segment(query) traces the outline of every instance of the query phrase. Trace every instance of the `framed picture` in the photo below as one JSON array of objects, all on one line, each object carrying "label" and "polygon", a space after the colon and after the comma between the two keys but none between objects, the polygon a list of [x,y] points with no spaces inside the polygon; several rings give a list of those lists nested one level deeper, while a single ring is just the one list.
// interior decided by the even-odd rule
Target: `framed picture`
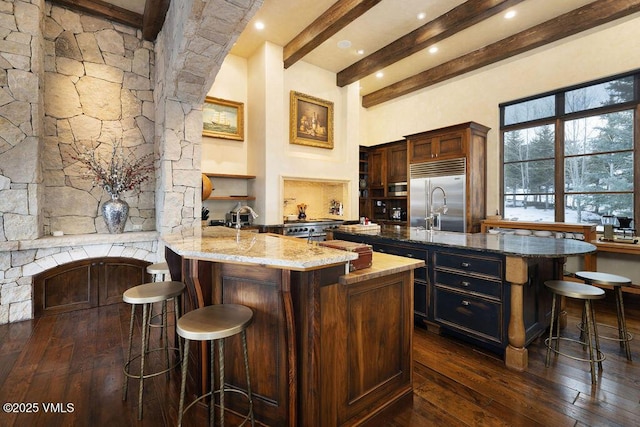
[{"label": "framed picture", "polygon": [[290,97],[290,143],[324,148],[333,149],[334,142],[333,127],[333,123],[334,107],[333,102],[327,101],[297,92],[291,90]]},{"label": "framed picture", "polygon": [[203,108],[203,136],[207,136],[221,138],[244,141],[244,108],[243,103],[236,102],[207,96]]}]

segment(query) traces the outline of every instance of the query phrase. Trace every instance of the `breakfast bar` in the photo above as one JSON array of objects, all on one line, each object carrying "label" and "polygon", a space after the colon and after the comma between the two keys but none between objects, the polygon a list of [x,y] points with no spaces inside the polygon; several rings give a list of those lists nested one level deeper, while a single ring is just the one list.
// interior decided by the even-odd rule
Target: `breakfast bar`
[{"label": "breakfast bar", "polygon": [[[356,253],[324,247],[313,242],[266,233],[262,234],[220,227],[193,228],[163,237],[166,258],[173,279],[183,281],[188,289],[182,301],[184,313],[211,304],[232,303],[246,305],[254,311],[254,321],[247,331],[251,380],[256,418],[261,424],[275,426],[331,426],[358,425],[373,417],[386,407],[412,391],[413,269],[423,267],[425,261],[383,254],[374,254],[371,268],[348,272],[348,262],[358,257]],[[192,349],[187,391],[193,396],[207,391],[208,357],[206,345]],[[225,349],[225,363],[230,384],[241,389],[245,386],[242,371],[239,342],[233,342]],[[232,392],[227,405],[239,413],[246,413],[245,403]]]},{"label": "breakfast bar", "polygon": [[[423,295],[425,305],[423,321],[429,325],[503,354],[506,366],[517,371],[526,370],[528,363],[527,345],[549,326],[550,296],[544,288],[544,280],[562,279],[566,257],[589,254],[597,250],[593,244],[575,240],[524,236],[478,233],[474,234],[425,230],[417,227],[385,226],[376,232],[337,230],[333,232],[333,238],[370,244],[374,249],[390,253],[421,253],[427,263],[428,275],[423,292],[416,279],[416,293]],[[416,308],[419,302],[416,295]]]}]

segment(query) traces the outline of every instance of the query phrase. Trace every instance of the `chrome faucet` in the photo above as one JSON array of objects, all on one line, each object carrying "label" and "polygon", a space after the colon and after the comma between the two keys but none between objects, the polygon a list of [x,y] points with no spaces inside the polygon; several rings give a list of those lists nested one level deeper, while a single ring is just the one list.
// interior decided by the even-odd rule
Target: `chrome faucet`
[{"label": "chrome faucet", "polygon": [[246,205],[242,206],[238,206],[233,210],[236,214],[236,221],[235,226],[236,230],[241,228],[240,215],[242,213],[250,213],[253,219],[257,219],[258,215],[250,206]]},{"label": "chrome faucet", "polygon": [[[429,195],[429,213],[426,218],[426,230],[441,230],[441,216],[447,213],[448,209],[446,199],[446,194],[444,189],[439,186],[435,186],[431,191]],[[434,210],[433,203],[433,196],[436,190],[441,190],[443,197],[443,205],[439,208]]]}]

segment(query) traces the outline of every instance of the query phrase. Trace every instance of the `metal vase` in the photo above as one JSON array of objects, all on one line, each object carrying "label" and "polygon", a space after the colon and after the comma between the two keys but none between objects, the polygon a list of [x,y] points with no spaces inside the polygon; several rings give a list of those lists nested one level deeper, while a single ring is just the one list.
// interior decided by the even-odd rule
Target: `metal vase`
[{"label": "metal vase", "polygon": [[118,194],[112,194],[111,199],[104,203],[101,210],[105,223],[110,233],[114,234],[123,232],[129,212],[129,206],[127,202],[120,200]]}]

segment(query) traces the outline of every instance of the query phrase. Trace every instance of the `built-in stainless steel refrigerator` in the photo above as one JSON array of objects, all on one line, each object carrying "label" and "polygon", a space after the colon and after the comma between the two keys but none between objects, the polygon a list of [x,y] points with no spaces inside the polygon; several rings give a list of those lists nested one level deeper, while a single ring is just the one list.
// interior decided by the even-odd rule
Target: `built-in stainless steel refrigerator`
[{"label": "built-in stainless steel refrigerator", "polygon": [[465,210],[466,180],[466,158],[443,160],[414,164],[410,165],[409,211],[410,219],[410,226],[417,227],[426,227],[427,219],[432,209],[436,219],[434,228],[444,231],[451,231],[466,232]]}]

